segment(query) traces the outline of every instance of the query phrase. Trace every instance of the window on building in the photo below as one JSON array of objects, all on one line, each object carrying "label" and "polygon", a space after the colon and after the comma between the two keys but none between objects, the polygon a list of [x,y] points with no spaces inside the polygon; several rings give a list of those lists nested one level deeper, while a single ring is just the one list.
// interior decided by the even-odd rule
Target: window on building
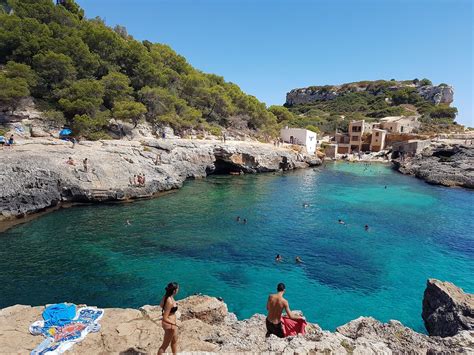
[{"label": "window on building", "polygon": [[359,139],[359,137],[357,136],[352,136],[352,140],[354,141],[358,141]]},{"label": "window on building", "polygon": [[361,126],[353,126],[352,128],[352,132],[361,132]]},{"label": "window on building", "polygon": [[379,136],[379,132],[376,132],[375,135],[377,138]]}]

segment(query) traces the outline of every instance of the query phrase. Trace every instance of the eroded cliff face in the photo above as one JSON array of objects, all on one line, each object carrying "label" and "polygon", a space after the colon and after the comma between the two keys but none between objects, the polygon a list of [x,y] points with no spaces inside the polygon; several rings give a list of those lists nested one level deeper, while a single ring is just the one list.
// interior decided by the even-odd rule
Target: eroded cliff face
[{"label": "eroded cliff face", "polygon": [[[247,320],[237,320],[234,314],[229,313],[225,303],[215,298],[206,296],[191,296],[178,302],[179,351],[216,352],[234,353],[239,352],[265,353],[264,352],[311,354],[394,354],[408,353],[415,354],[440,353],[472,353],[474,349],[474,338],[471,332],[464,330],[445,338],[429,336],[415,332],[397,321],[382,323],[370,317],[361,317],[337,328],[335,332],[324,331],[317,324],[309,323],[306,335],[280,339],[274,336],[265,337],[265,316],[257,314]],[[156,353],[163,339],[163,331],[161,325],[161,307],[147,305],[138,309],[107,309],[100,323],[102,327],[98,333],[89,333],[86,338],[71,349],[71,354],[126,353],[135,354]],[[31,323],[40,319],[44,307],[34,307],[17,305],[0,310],[0,348],[3,353],[28,353],[42,341],[42,337],[29,335],[28,328]]]},{"label": "eroded cliff face", "polygon": [[[267,144],[240,142],[223,143],[207,141],[144,139],[140,141],[111,141],[85,142],[72,147],[71,143],[57,140],[40,140],[36,139],[11,147],[4,147],[0,155],[0,220],[27,215],[66,202],[94,202],[123,200],[149,197],[159,192],[179,188],[187,178],[201,178],[213,173],[257,173],[308,167],[310,164],[320,164],[320,160],[312,158],[308,163],[299,160],[296,152],[288,149],[279,149]],[[130,183],[134,174],[145,174],[145,186],[139,187]],[[84,158],[88,158],[88,167],[86,172],[83,163]],[[75,166],[66,163],[70,156],[75,162]]]},{"label": "eroded cliff face", "polygon": [[424,294],[422,316],[427,330],[430,335],[445,337],[449,337],[455,335],[464,330],[474,331],[474,295],[465,293],[462,289],[449,282],[444,282],[434,279],[429,279]]},{"label": "eroded cliff face", "polygon": [[[357,85],[357,83],[350,84],[323,86],[315,86],[304,88],[300,88],[294,89],[287,93],[285,105],[290,106],[301,104],[306,104],[319,101],[325,101],[332,100],[339,96],[352,92],[362,92],[366,91],[376,95],[380,89],[374,87],[370,85]],[[420,96],[426,100],[436,105],[441,104],[449,104],[453,102],[454,92],[453,87],[446,85],[440,85],[436,86],[432,85],[424,85],[406,84],[402,82],[393,82],[393,86],[389,87],[388,90],[394,90],[405,87],[414,87]]]},{"label": "eroded cliff face", "polygon": [[393,160],[395,169],[404,174],[412,175],[424,180],[429,183],[452,187],[456,186],[474,189],[474,146],[468,145],[436,143],[432,143],[432,145],[424,149],[421,154],[405,159],[400,158]]}]

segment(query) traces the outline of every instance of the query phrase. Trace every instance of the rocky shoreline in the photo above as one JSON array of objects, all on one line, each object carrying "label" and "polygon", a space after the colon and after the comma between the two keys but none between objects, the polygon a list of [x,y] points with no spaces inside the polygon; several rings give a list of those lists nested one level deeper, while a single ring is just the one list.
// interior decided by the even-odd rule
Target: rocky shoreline
[{"label": "rocky shoreline", "polygon": [[[5,146],[0,155],[0,183],[2,187],[0,195],[0,220],[10,220],[30,215],[57,206],[73,203],[90,203],[110,201],[124,201],[152,197],[158,193],[180,188],[186,179],[203,178],[210,174],[229,174],[270,172],[303,168],[321,164],[321,160],[315,157],[305,158],[293,150],[262,143],[233,141],[226,143],[216,141],[173,139],[143,139],[139,141],[111,140],[93,142],[85,141],[72,147],[72,143],[54,139],[34,139],[23,142],[11,148]],[[145,174],[146,180],[145,186],[135,186],[130,182],[135,174]],[[82,162],[86,157],[89,163],[86,171]],[[70,156],[75,162],[74,166],[66,163]]]},{"label": "rocky shoreline", "polygon": [[433,142],[430,146],[414,157],[403,159],[399,158],[392,161],[394,168],[398,171],[404,174],[411,175],[424,180],[428,183],[450,187],[462,187],[470,189],[474,189],[474,146],[470,145],[439,143]]},{"label": "rocky shoreline", "polygon": [[[451,329],[459,325],[458,318],[451,316],[464,314],[464,319],[470,327],[457,329],[456,334],[448,337],[430,336],[418,333],[394,320],[382,323],[370,317],[361,317],[337,328],[335,332],[324,331],[316,324],[308,323],[307,334],[282,339],[272,336],[265,338],[265,315],[257,314],[246,320],[238,320],[234,314],[228,312],[226,304],[216,298],[205,296],[192,296],[179,301],[178,321],[180,334],[179,351],[190,352],[225,352],[229,353],[244,352],[260,353],[265,352],[285,353],[338,354],[399,354],[470,353],[474,352],[474,296],[464,292],[452,284],[432,279],[427,282],[424,304],[437,305],[430,314],[444,314],[446,318],[434,317]],[[156,353],[162,341],[163,333],[161,326],[161,307],[148,305],[137,309],[106,309],[101,322],[101,330],[97,333],[92,333],[71,349],[70,353],[76,354],[120,353],[125,354],[147,354]],[[42,341],[42,337],[29,335],[28,328],[31,323],[40,319],[44,307],[36,307],[17,305],[0,310],[0,352],[13,353],[28,353]]]}]

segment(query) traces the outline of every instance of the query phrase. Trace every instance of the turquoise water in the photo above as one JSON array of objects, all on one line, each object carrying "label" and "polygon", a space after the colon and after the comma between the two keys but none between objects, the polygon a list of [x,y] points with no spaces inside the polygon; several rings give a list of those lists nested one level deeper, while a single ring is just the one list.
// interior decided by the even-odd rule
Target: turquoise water
[{"label": "turquoise water", "polygon": [[[319,323],[325,329],[332,329],[359,316],[372,316],[382,321],[396,319],[422,332],[421,305],[426,279],[432,277],[450,281],[470,292],[474,292],[474,195],[472,191],[431,186],[414,178],[395,173],[386,166],[338,163],[317,169],[286,173],[237,176],[216,176],[186,183],[181,190],[156,199],[132,203],[80,207],[60,210],[0,234],[0,308],[19,303],[35,305],[63,301],[110,307],[132,307],[158,303],[167,282],[176,281],[181,284],[180,297],[200,293],[223,297],[230,309],[241,319],[258,312],[264,313],[267,294],[273,291],[278,282],[286,282],[287,296],[293,309],[302,309],[310,321]],[[273,259],[278,252],[284,257],[284,263],[276,264]],[[249,219],[247,225],[235,222],[236,215]],[[305,263],[297,266],[293,261],[298,254]],[[346,221],[346,225],[337,224],[339,217]],[[364,224],[370,225],[369,233],[364,230]]]}]

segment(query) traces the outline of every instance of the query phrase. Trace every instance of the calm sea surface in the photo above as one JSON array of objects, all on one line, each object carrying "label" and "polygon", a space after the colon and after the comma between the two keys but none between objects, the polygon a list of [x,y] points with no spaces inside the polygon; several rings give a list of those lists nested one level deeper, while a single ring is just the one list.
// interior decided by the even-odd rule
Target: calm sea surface
[{"label": "calm sea surface", "polygon": [[[197,293],[223,297],[230,310],[242,319],[258,312],[264,314],[267,294],[273,291],[278,282],[286,282],[288,298],[293,309],[301,309],[309,320],[330,330],[358,316],[372,316],[382,321],[396,319],[419,331],[424,331],[421,315],[423,293],[426,279],[432,277],[453,282],[468,292],[474,292],[474,195],[472,191],[431,186],[414,178],[401,175],[382,165],[332,163],[323,168],[286,173],[237,176],[216,176],[186,183],[180,191],[155,199],[132,203],[81,207],[60,210],[0,234],[0,308],[19,303],[36,305],[64,301],[109,307],[133,307],[158,303],[167,282],[176,281],[181,284],[180,298]],[[235,216],[249,219],[247,224],[236,223]],[[278,264],[273,259],[278,252],[285,260]],[[295,265],[294,258],[299,255],[304,264]],[[343,219],[347,225],[338,224],[337,219]],[[367,233],[364,229],[365,223],[371,227]]]}]

